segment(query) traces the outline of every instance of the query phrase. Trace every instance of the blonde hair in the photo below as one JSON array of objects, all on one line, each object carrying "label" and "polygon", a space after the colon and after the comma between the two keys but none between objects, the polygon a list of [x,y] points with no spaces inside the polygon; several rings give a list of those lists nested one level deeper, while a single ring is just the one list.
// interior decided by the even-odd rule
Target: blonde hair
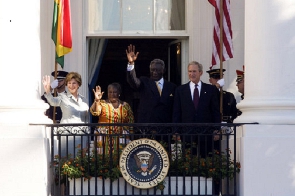
[{"label": "blonde hair", "polygon": [[70,80],[75,79],[79,85],[80,87],[82,85],[82,81],[81,76],[79,73],[75,72],[69,72],[66,77],[65,81],[66,85],[67,85],[67,84]]}]

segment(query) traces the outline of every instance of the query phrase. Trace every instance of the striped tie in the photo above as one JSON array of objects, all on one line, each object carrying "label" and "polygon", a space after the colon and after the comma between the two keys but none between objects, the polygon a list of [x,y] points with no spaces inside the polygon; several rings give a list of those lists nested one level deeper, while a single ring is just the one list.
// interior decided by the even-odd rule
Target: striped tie
[{"label": "striped tie", "polygon": [[160,82],[158,81],[157,80],[156,85],[158,89],[158,91],[161,97],[162,90],[160,86]]}]

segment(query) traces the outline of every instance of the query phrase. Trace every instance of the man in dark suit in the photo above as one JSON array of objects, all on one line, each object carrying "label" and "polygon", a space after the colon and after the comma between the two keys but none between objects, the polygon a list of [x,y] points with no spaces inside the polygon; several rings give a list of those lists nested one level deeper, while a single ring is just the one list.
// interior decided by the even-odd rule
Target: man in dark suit
[{"label": "man in dark suit", "polygon": [[135,46],[130,45],[126,51],[127,56],[128,60],[127,75],[127,80],[130,86],[135,90],[139,91],[140,95],[140,101],[138,109],[138,123],[172,123],[172,115],[174,95],[176,85],[164,79],[163,75],[165,71],[165,66],[164,61],[158,59],[154,59],[150,64],[150,77],[143,76],[137,79],[134,63],[138,56],[139,52],[135,53]]},{"label": "man in dark suit", "polygon": [[[176,88],[175,95],[173,117],[173,123],[220,123],[221,121],[220,111],[219,104],[219,92],[217,88],[211,85],[201,82],[200,78],[203,73],[203,66],[199,63],[195,61],[191,61],[188,66],[188,76],[191,81]],[[210,151],[212,151],[212,137],[201,137],[201,143],[198,144],[201,156],[203,157],[207,156]],[[213,127],[202,127],[201,129],[207,133],[212,133],[216,129]],[[197,105],[195,102],[196,96],[198,100]],[[197,138],[193,137],[193,138],[197,143]]]},{"label": "man in dark suit", "polygon": [[[237,117],[238,111],[236,107],[236,101],[235,96],[231,93],[223,90],[222,93],[222,98],[223,102],[222,109],[222,121],[225,122],[229,123],[233,123],[233,120]],[[213,85],[217,87],[219,89],[223,87],[224,82],[219,82],[222,81],[222,80],[220,76],[220,69],[213,69],[206,71],[209,75],[209,82]],[[224,68],[222,72],[224,72],[226,71]]]},{"label": "man in dark suit", "polygon": [[135,53],[135,46],[129,45],[126,53],[128,61],[127,74],[127,81],[131,87],[135,90],[139,92],[140,102],[139,101],[137,121],[139,123],[171,123],[172,121],[174,94],[176,87],[176,85],[164,79],[163,75],[165,71],[165,62],[159,59],[154,59],[150,64],[150,77],[146,77],[144,76],[137,78],[135,70],[135,62],[138,56],[139,52]]}]

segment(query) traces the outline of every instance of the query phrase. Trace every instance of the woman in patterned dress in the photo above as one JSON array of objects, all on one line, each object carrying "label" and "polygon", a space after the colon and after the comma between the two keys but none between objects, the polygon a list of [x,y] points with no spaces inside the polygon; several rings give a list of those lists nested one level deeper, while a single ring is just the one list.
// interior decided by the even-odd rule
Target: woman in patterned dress
[{"label": "woman in patterned dress", "polygon": [[[119,99],[121,91],[121,85],[117,83],[113,83],[108,86],[108,97],[105,101],[101,99],[104,92],[101,92],[101,87],[97,85],[95,90],[93,89],[94,94],[95,98],[94,102],[90,108],[90,111],[93,116],[99,116],[99,123],[134,123],[134,118],[132,110],[129,104]],[[108,153],[112,152],[117,151],[123,147],[129,141],[129,137],[126,137],[128,133],[132,132],[131,127],[113,126],[100,126],[97,131],[98,135],[97,140],[98,150],[99,148],[101,154],[103,148],[104,153]],[[113,135],[117,133],[119,135]]]}]

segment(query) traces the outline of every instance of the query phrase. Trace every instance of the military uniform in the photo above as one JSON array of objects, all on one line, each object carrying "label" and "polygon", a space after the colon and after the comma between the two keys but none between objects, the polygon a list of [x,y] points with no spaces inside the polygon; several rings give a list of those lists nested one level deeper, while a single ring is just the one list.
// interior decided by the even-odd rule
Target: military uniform
[{"label": "military uniform", "polygon": [[[233,123],[233,120],[237,117],[238,113],[238,109],[236,107],[236,101],[235,97],[232,93],[225,91],[223,91],[223,98],[222,117],[222,121],[225,122],[229,123]],[[206,71],[209,75],[210,78],[213,78],[219,80],[220,78],[220,69],[213,69]],[[223,69],[223,73],[224,72],[227,70]]]},{"label": "military uniform", "polygon": [[[243,71],[241,70],[236,70],[237,78],[236,80],[238,88],[239,88],[238,84],[244,80],[244,65],[243,67]],[[241,92],[242,93],[241,98],[242,101],[244,98],[244,94],[245,93]],[[243,90],[241,91],[244,91],[244,88],[242,88]],[[241,85],[244,86],[244,85],[245,84]],[[239,90],[240,92],[240,89]]]},{"label": "military uniform", "polygon": [[236,100],[233,94],[229,92],[225,91],[223,91],[223,110],[222,115],[223,113],[222,120],[223,122],[232,123],[233,123],[233,120],[237,117],[238,113],[238,109],[236,107]]},{"label": "military uniform", "polygon": [[[243,79],[244,81],[244,64],[243,66],[243,71],[241,70],[236,70],[237,77],[236,81],[237,83],[237,87],[238,85],[238,83],[242,81]],[[242,113],[239,109],[238,111],[238,115],[239,117]],[[242,101],[244,99],[244,95],[242,92],[241,99]]]},{"label": "military uniform", "polygon": [[[62,117],[62,113],[60,107],[54,107],[56,108],[55,113],[55,117],[56,123],[59,123]],[[54,108],[53,106],[50,106],[49,109],[47,109],[44,113],[46,116],[52,120],[53,120],[53,116]],[[44,100],[44,102],[50,104],[47,101],[47,100],[43,94],[41,97],[42,100]],[[54,96],[54,93],[51,94]]]}]

